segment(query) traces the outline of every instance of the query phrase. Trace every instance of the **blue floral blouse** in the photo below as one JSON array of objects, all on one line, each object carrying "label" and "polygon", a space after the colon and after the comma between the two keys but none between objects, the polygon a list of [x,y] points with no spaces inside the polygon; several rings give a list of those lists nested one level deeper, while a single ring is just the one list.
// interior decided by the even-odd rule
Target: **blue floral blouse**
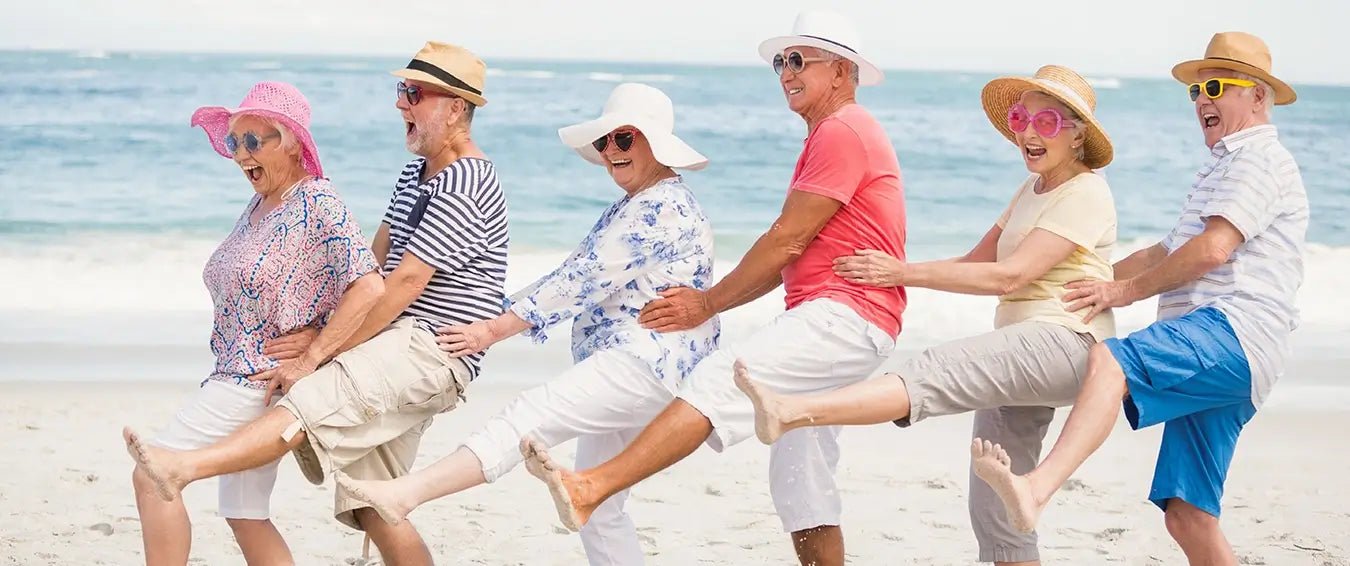
[{"label": "blue floral blouse", "polygon": [[637,321],[641,309],[667,288],[683,286],[705,291],[713,281],[713,237],[710,223],[693,194],[680,177],[673,177],[614,203],[603,214],[570,257],[560,267],[505,300],[505,307],[533,326],[527,333],[537,344],[545,341],[548,327],[572,319],[572,353],[576,364],[602,349],[619,349],[648,364],[659,381],[673,393],[702,358],[716,349],[721,326],[717,316],[698,327],[686,331],[659,333],[642,328]]}]

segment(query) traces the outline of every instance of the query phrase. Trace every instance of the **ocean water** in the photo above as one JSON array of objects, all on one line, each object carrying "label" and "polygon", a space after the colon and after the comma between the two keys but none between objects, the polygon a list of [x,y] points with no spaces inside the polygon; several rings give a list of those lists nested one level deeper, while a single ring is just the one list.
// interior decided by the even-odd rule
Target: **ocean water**
[{"label": "ocean water", "polygon": [[[0,348],[88,341],[99,344],[178,343],[204,347],[209,302],[199,280],[201,265],[249,200],[252,191],[236,166],[211,151],[201,130],[188,127],[189,114],[199,105],[235,105],[257,80],[284,80],[299,86],[313,105],[313,130],[326,171],[372,237],[398,173],[408,159],[390,71],[407,63],[403,58],[123,53],[0,52],[0,326]],[[552,267],[584,234],[601,210],[621,194],[601,168],[588,164],[558,142],[557,128],[597,116],[609,92],[619,81],[645,82],[666,91],[676,103],[677,133],[713,160],[706,171],[687,174],[716,229],[720,277],[777,215],[805,132],[804,123],[787,109],[769,66],[728,67],[491,60],[486,90],[490,103],[477,113],[474,138],[495,161],[508,198],[512,235],[511,288]],[[992,74],[890,71],[885,85],[862,89],[860,100],[882,121],[894,142],[903,170],[909,217],[909,255],[915,260],[962,253],[988,229],[1026,173],[1017,150],[992,129],[979,105],[979,91]],[[1116,196],[1122,245],[1116,256],[1163,236],[1176,218],[1195,171],[1208,155],[1183,87],[1170,80],[1090,76],[1097,88],[1099,116],[1116,145],[1116,160],[1105,172]],[[1299,85],[1299,103],[1275,112],[1282,139],[1299,160],[1312,207],[1308,276],[1300,299],[1309,331],[1330,344],[1347,336],[1350,235],[1350,88]],[[904,343],[920,344],[988,329],[992,303],[919,293],[938,307],[912,303]],[[771,304],[745,319],[748,325],[773,314]],[[1141,306],[1130,324],[1143,325],[1152,314]],[[26,370],[10,364],[0,374]],[[1028,61],[1026,73],[1044,62]]]}]

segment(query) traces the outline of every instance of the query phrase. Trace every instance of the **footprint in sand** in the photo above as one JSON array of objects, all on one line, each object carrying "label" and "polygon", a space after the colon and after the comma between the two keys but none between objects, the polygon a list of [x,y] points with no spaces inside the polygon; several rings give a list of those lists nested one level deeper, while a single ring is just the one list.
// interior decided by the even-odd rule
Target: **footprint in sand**
[{"label": "footprint in sand", "polygon": [[1108,528],[1094,535],[1096,539],[1103,541],[1111,542],[1119,540],[1121,535],[1127,531],[1127,529],[1121,528]]}]

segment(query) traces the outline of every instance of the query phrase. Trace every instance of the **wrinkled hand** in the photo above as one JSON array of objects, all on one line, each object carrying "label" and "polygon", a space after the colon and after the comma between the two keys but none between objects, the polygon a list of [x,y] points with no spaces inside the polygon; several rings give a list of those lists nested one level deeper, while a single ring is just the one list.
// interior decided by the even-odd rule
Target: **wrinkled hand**
[{"label": "wrinkled hand", "polygon": [[1120,281],[1079,280],[1066,284],[1065,288],[1069,290],[1061,300],[1066,303],[1068,312],[1075,312],[1085,308],[1089,309],[1083,317],[1084,322],[1089,322],[1096,316],[1108,308],[1123,307],[1135,302],[1127,282]]},{"label": "wrinkled hand", "polygon": [[452,358],[457,358],[474,354],[485,350],[499,339],[488,321],[479,321],[468,325],[450,325],[441,327],[437,331],[436,342],[440,345],[440,349],[445,352]]},{"label": "wrinkled hand", "polygon": [[639,314],[639,322],[643,328],[660,332],[682,331],[697,327],[710,319],[715,314],[708,302],[705,292],[685,287],[673,287],[660,292],[661,298],[648,303]]},{"label": "wrinkled hand", "polygon": [[310,326],[305,326],[297,329],[288,334],[264,342],[263,354],[279,362],[284,362],[298,358],[304,354],[319,334],[319,330]]},{"label": "wrinkled hand", "polygon": [[884,252],[873,250],[857,250],[854,255],[837,257],[834,261],[833,269],[838,276],[852,283],[880,287],[894,287],[904,285],[906,264]]},{"label": "wrinkled hand", "polygon": [[276,368],[247,377],[251,381],[268,381],[268,387],[264,397],[264,405],[270,405],[273,393],[278,391],[283,395],[287,394],[292,386],[301,379],[313,373],[318,365],[308,360],[306,356],[301,356],[286,361]]}]

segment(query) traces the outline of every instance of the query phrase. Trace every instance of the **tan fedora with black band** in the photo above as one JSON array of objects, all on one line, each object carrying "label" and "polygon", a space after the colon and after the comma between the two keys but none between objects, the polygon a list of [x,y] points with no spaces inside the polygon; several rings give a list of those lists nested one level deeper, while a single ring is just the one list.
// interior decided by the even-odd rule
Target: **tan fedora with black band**
[{"label": "tan fedora with black band", "polygon": [[404,69],[393,71],[394,76],[429,83],[463,98],[476,106],[484,106],[488,102],[483,96],[486,72],[486,64],[471,52],[461,46],[429,40],[417,53]]}]

